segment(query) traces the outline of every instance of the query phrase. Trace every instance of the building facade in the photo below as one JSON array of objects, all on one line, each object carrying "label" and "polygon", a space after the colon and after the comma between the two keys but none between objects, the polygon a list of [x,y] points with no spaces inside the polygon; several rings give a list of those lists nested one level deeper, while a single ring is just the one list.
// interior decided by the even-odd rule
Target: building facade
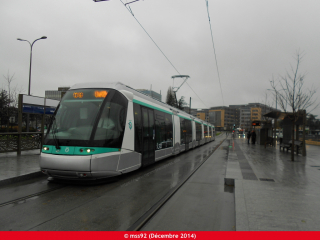
[{"label": "building facade", "polygon": [[52,99],[60,101],[64,95],[70,88],[71,87],[59,87],[58,90],[46,90],[45,93],[45,98]]},{"label": "building facade", "polygon": [[252,122],[255,121],[262,121],[267,120],[262,116],[265,114],[272,111],[277,111],[277,110],[264,104],[258,103],[248,103],[250,104],[242,105],[231,105],[232,107],[240,109],[240,125],[239,123],[240,128],[247,130],[245,131],[252,129]]},{"label": "building facade", "polygon": [[198,109],[196,112],[195,118],[196,117],[202,120],[209,122],[209,110],[207,109]]},{"label": "building facade", "polygon": [[216,129],[219,130],[229,130],[233,129],[234,125],[237,129],[238,128],[240,123],[239,120],[240,113],[238,108],[229,107],[225,106],[221,106],[217,107],[211,107],[208,112],[209,112],[209,122],[215,125]]}]

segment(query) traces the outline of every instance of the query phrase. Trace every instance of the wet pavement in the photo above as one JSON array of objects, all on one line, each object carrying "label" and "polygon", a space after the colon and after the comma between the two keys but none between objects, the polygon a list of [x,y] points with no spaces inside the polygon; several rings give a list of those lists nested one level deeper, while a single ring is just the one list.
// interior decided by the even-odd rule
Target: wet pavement
[{"label": "wet pavement", "polygon": [[32,178],[43,175],[40,171],[39,165],[39,161],[40,151],[39,149],[36,150],[22,151],[22,154],[18,157],[16,152],[0,153],[0,186]]},{"label": "wet pavement", "polygon": [[[179,190],[155,215],[140,231],[229,231],[235,231],[235,208],[234,187],[229,186],[225,186],[224,181],[226,171],[228,142],[224,141],[210,157],[204,163],[188,180]],[[215,141],[222,141],[226,136],[220,136]]]},{"label": "wet pavement", "polygon": [[32,179],[15,183],[0,187],[0,231],[26,231],[30,230],[51,231],[81,231],[85,230],[96,231],[125,231],[133,224],[169,192],[174,189],[210,155],[218,143],[218,140],[207,144],[196,149],[158,162],[145,168],[117,177],[114,182],[104,183],[89,186],[80,184],[78,185],[59,182],[59,184],[45,181],[43,178]]},{"label": "wet pavement", "polygon": [[319,146],[307,145],[307,156],[295,155],[294,163],[291,160],[291,153],[284,152],[279,150],[279,144],[275,148],[249,144],[245,139],[230,139],[227,170],[227,179],[234,179],[235,185],[236,211],[236,231],[320,231],[320,148]]},{"label": "wet pavement", "polygon": [[[222,144],[197,171],[156,214],[147,224],[143,230],[203,230],[213,231],[217,230],[256,231],[320,231],[320,146],[307,145],[307,156],[295,155],[295,161],[291,162],[291,153],[280,151],[278,146],[274,147],[248,144],[246,139],[240,138],[233,139],[229,136]],[[15,205],[9,205],[0,209],[1,215],[7,217],[2,221],[3,230],[23,230],[126,230],[143,211],[152,205],[156,198],[162,197],[160,192],[177,184],[182,175],[194,168],[194,163],[190,160],[182,169],[177,167],[188,156],[183,154],[139,172],[124,177],[114,184],[109,184],[90,187],[67,186],[44,195],[35,197]],[[0,154],[0,187],[10,193],[7,185],[37,176],[41,176],[38,160],[39,156],[39,150],[25,152],[18,158],[15,153]],[[210,152],[209,148],[200,154],[198,149],[187,154],[202,161],[203,157]],[[42,179],[39,183],[29,183],[30,188],[36,186],[41,190],[57,187],[53,185],[43,186],[46,182]],[[224,185],[225,182],[235,185],[234,192]],[[220,135],[212,146],[225,139],[225,135]],[[13,212],[17,213],[16,217],[8,217]],[[223,221],[220,216],[229,215]],[[169,168],[173,172],[166,172]],[[232,224],[232,215],[235,219]]]}]

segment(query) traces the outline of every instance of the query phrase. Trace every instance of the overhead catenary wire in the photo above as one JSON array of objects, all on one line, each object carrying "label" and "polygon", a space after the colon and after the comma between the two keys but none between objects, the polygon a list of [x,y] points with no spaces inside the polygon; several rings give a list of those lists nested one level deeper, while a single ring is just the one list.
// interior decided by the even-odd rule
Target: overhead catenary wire
[{"label": "overhead catenary wire", "polygon": [[120,0],[121,2],[131,14],[137,22],[148,36],[156,46],[163,55],[168,61],[175,70],[180,74],[179,72],[176,68],[168,58],[157,44],[146,30],[134,15],[132,11],[126,7],[126,4],[121,0]]},{"label": "overhead catenary wire", "polygon": [[210,28],[212,43],[214,52],[215,60],[217,71],[218,77],[221,93],[223,105],[224,107],[224,99],[222,90],[220,77],[219,70],[218,66],[216,53],[213,37],[213,35],[211,23],[209,11],[208,0],[204,0],[206,1],[206,5],[207,9],[208,17]]},{"label": "overhead catenary wire", "polygon": [[208,107],[201,99],[191,87],[187,82],[186,83],[189,87],[195,94],[206,107],[208,108]]},{"label": "overhead catenary wire", "polygon": [[[125,4],[122,0],[120,0],[120,1],[130,13],[134,18],[140,26],[152,41],[156,46],[158,49],[167,60],[170,64],[175,70],[180,76],[181,74],[169,59],[157,44],[151,36],[138,20],[134,15],[129,5]],[[189,87],[196,95],[203,104],[208,108],[204,102],[202,100],[195,92],[190,86],[188,83],[187,84]]]}]

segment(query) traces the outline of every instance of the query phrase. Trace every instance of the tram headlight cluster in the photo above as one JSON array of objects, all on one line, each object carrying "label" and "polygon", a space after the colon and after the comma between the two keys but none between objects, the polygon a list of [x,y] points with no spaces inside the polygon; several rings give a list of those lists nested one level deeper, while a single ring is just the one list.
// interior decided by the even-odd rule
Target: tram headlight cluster
[{"label": "tram headlight cluster", "polygon": [[83,151],[84,153],[84,151],[88,153],[96,151],[93,149],[88,149],[90,148],[86,149],[80,149],[81,154]]},{"label": "tram headlight cluster", "polygon": [[83,172],[77,172],[77,176],[81,178],[84,178],[89,176],[87,173]]},{"label": "tram headlight cluster", "polygon": [[45,151],[48,151],[49,149],[49,147],[43,147],[44,152]]}]

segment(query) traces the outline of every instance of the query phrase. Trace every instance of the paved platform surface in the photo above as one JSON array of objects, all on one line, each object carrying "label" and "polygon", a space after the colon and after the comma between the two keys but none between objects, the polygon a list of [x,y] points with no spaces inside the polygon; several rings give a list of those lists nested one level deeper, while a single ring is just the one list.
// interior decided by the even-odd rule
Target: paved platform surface
[{"label": "paved platform surface", "polygon": [[[216,144],[222,143],[213,153],[173,196],[157,212],[140,231],[236,231],[235,216],[235,209],[234,188],[229,186],[225,186],[224,179],[226,173],[228,141],[221,142],[227,137],[224,134],[216,138]],[[197,152],[197,149],[192,150]]]},{"label": "paved platform surface", "polygon": [[[236,231],[320,231],[320,146],[307,145],[307,156],[295,155],[295,161],[291,162],[291,152],[280,152],[278,146],[265,148],[264,146],[248,144],[245,138],[233,138],[229,136],[221,146],[228,152],[227,157],[223,154],[218,154],[226,163],[222,173],[226,179],[233,180],[235,187],[235,207]],[[0,185],[3,185],[29,178],[42,175],[39,168],[39,150],[24,151],[20,157],[13,153],[0,154]],[[208,191],[211,182],[216,184],[216,179],[211,175],[210,164],[218,159],[209,157],[207,164],[202,166],[196,176],[207,185],[192,195],[195,202],[197,196],[206,196],[205,192],[200,191]],[[183,199],[195,185],[196,180],[191,178],[184,190],[175,196]],[[199,207],[197,215],[200,218],[208,215],[204,208]],[[205,217],[209,221],[211,217]],[[223,181],[218,183],[224,185]]]},{"label": "paved platform surface", "polygon": [[226,177],[235,179],[236,227],[236,231],[320,231],[320,146],[307,145],[307,156],[305,157],[295,155],[294,163],[291,160],[291,152],[279,152],[279,147],[266,147],[247,143],[246,139],[229,139],[230,145],[227,168]]},{"label": "paved platform surface", "polygon": [[4,153],[0,153],[0,186],[19,181],[43,175],[40,171],[39,164],[40,149],[36,150],[22,151],[22,154],[18,157],[16,152]]},{"label": "paved platform surface", "polygon": [[[187,182],[159,211],[142,230],[149,231],[153,230],[160,231],[186,230],[209,231],[223,230],[228,231],[234,229],[226,229],[227,224],[223,222],[221,212],[227,213],[226,208],[228,199],[226,194],[222,195],[224,182],[220,180],[222,176],[235,186],[235,231],[320,231],[320,146],[307,146],[307,158],[297,154],[293,163],[291,159],[291,152],[280,152],[279,146],[273,147],[248,144],[246,138],[233,138],[229,136],[219,149],[227,149],[226,167],[222,168],[224,161],[224,154],[215,152]],[[225,205],[216,205],[221,201],[225,201]],[[217,226],[217,218],[220,218],[220,226]]]}]

